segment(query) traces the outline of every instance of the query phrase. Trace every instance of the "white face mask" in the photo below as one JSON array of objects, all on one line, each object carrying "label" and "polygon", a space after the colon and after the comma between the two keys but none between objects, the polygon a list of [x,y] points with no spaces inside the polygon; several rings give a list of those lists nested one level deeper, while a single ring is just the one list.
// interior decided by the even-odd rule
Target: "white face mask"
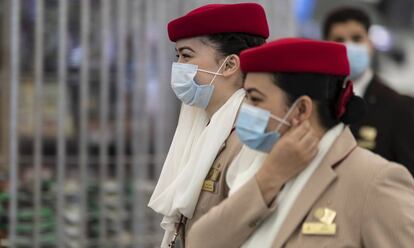
[{"label": "white face mask", "polygon": [[[198,65],[174,62],[172,65],[171,82],[171,86],[178,99],[179,99],[185,104],[205,109],[208,105],[211,99],[214,89],[213,82],[217,76],[221,76],[224,74],[219,73],[229,58],[227,56],[222,64],[216,72],[206,71],[208,70],[198,69]],[[208,73],[214,75],[214,76],[208,85],[200,85],[196,83],[195,78],[197,71]]]},{"label": "white face mask", "polygon": [[[236,132],[242,143],[246,145],[250,148],[262,152],[269,153],[273,146],[277,143],[281,136],[280,132],[282,125],[291,126],[291,124],[287,120],[295,108],[299,100],[296,100],[290,108],[283,118],[278,117],[271,114],[270,111],[256,107],[247,104],[243,104],[240,110],[236,123]],[[265,132],[271,118],[279,122],[279,124],[275,131]]]},{"label": "white face mask", "polygon": [[351,71],[350,74],[350,80],[354,80],[361,76],[368,68],[370,64],[370,60],[369,51],[367,45],[363,44],[358,44],[350,42],[345,44],[347,49],[347,54],[350,66]]}]

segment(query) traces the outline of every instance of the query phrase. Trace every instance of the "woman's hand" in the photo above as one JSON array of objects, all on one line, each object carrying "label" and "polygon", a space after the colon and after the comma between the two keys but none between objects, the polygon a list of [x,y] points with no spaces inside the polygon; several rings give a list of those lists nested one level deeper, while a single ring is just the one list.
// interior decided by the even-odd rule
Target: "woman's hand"
[{"label": "woman's hand", "polygon": [[320,140],[312,129],[309,121],[305,121],[298,125],[297,122],[292,123],[293,125],[279,140],[272,149],[261,168],[256,175],[256,179],[258,183],[267,204],[270,204],[278,193],[283,185],[288,181],[300,173],[312,160],[316,155],[318,151],[318,145]]}]

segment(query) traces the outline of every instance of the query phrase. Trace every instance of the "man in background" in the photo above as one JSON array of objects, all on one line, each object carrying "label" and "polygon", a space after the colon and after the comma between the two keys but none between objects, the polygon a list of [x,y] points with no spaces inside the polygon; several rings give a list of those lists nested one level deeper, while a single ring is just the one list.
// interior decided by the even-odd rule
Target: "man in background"
[{"label": "man in background", "polygon": [[354,81],[354,91],[356,95],[363,97],[366,103],[367,111],[364,119],[358,123],[350,127],[360,146],[369,149],[378,154],[388,159],[405,165],[412,175],[414,175],[414,99],[398,93],[386,85],[373,69],[371,63],[375,50],[372,42],[369,37],[369,29],[371,25],[371,21],[368,15],[363,11],[357,8],[349,7],[343,7],[335,10],[328,14],[322,25],[323,38],[326,40],[344,43],[347,48],[348,57],[351,69],[350,79]]}]

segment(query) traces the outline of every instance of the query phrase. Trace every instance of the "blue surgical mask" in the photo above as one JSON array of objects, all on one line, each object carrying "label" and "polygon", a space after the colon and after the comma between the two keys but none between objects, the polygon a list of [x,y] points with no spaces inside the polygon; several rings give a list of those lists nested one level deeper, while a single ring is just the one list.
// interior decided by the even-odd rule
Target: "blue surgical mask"
[{"label": "blue surgical mask", "polygon": [[347,53],[348,58],[350,66],[350,70],[351,70],[349,79],[354,80],[361,76],[368,68],[370,64],[370,58],[368,48],[366,45],[362,44],[350,43],[346,43]]},{"label": "blue surgical mask", "polygon": [[[179,99],[185,104],[205,109],[208,105],[211,99],[214,89],[213,82],[217,76],[222,76],[223,74],[219,73],[222,68],[225,64],[227,60],[227,57],[216,73],[207,70],[199,69],[197,65],[174,62],[172,65],[171,81],[171,85],[173,90],[177,97]],[[196,82],[194,78],[198,71],[215,75],[208,85],[201,85]]]},{"label": "blue surgical mask", "polygon": [[[293,110],[296,103],[296,101],[291,107],[287,113],[284,118],[280,118],[271,114],[269,111],[247,104],[243,104],[240,109],[238,117],[236,123],[236,132],[243,144],[247,145],[250,148],[259,151],[263,152],[268,153],[277,142],[281,136],[280,131],[281,125],[291,126],[291,124],[286,121],[289,116]],[[267,127],[270,119],[273,119],[280,122],[275,131],[270,132],[266,132]]]}]

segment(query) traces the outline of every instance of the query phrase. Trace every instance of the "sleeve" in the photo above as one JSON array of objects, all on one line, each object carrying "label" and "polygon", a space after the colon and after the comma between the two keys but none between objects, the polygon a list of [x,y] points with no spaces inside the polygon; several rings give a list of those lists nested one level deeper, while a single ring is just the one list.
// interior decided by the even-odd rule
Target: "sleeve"
[{"label": "sleeve", "polygon": [[405,247],[411,247],[414,243],[414,180],[406,169],[402,166],[393,164],[382,169],[374,179],[370,186],[363,210],[362,221],[361,227],[363,247],[372,248]]},{"label": "sleeve", "polygon": [[240,247],[243,243],[254,231],[259,224],[276,209],[274,205],[269,208],[266,204],[258,185],[255,176],[242,186],[239,190],[216,206],[204,215],[190,228],[186,242],[186,247],[191,248],[224,248]]},{"label": "sleeve", "polygon": [[393,144],[393,152],[396,162],[400,163],[406,167],[411,173],[414,177],[414,111],[414,99],[407,97],[401,99],[395,111],[396,115],[394,119],[395,123],[393,133],[394,131]]}]

